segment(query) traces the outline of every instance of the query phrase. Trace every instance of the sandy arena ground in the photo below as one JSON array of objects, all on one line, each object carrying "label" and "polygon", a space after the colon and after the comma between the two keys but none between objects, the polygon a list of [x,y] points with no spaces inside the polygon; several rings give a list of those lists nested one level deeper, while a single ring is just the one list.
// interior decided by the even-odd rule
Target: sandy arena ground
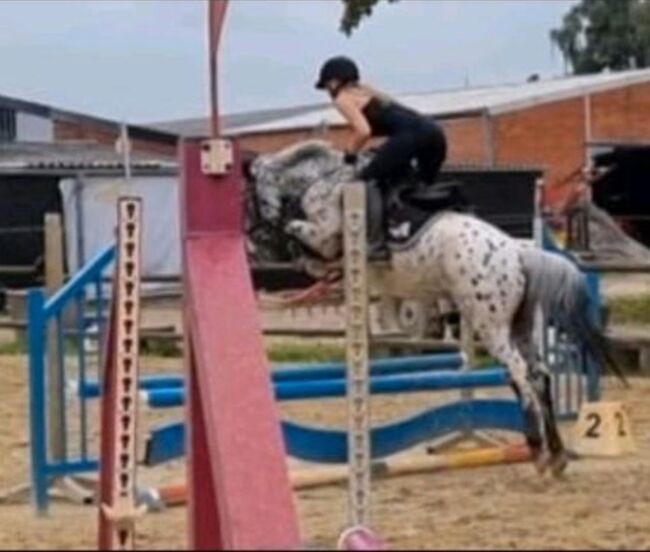
[{"label": "sandy arena ground", "polygon": [[[374,504],[375,526],[393,549],[581,549],[587,548],[628,549],[650,549],[650,380],[637,379],[632,390],[625,391],[612,382],[606,385],[606,397],[624,400],[629,409],[639,449],[638,456],[608,460],[583,460],[572,465],[565,481],[558,482],[537,476],[531,465],[500,466],[453,472],[412,476],[376,482]],[[91,549],[96,547],[96,509],[53,502],[50,517],[36,520],[29,505],[0,505],[0,549]],[[27,474],[27,456],[25,362],[22,357],[0,357],[0,388],[3,400],[0,404],[0,490],[25,480]],[[305,541],[312,545],[331,548],[344,521],[346,493],[343,486],[297,493],[296,497]],[[147,516],[138,527],[139,547],[150,549],[184,549],[186,509],[182,508]],[[335,402],[307,404],[293,405],[285,410],[285,415],[307,421],[343,424],[345,410]],[[377,399],[373,406],[374,417],[380,420],[431,404],[431,396],[418,395]],[[141,472],[141,483],[174,482],[183,478],[180,464]],[[151,371],[171,371],[179,368],[178,359],[148,359],[144,361]],[[180,417],[180,412],[146,415],[144,429],[151,423]]]}]

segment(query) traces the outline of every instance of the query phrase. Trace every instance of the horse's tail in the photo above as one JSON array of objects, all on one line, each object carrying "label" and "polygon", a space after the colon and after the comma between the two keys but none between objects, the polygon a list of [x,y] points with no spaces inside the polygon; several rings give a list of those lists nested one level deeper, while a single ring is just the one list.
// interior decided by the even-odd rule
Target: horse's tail
[{"label": "horse's tail", "polygon": [[561,255],[537,249],[528,249],[522,252],[523,269],[526,276],[526,295],[520,311],[532,316],[537,306],[541,307],[545,317],[557,321],[561,327],[567,331],[576,342],[585,344],[588,351],[601,368],[607,367],[622,381],[627,384],[625,376],[613,359],[608,342],[600,329],[589,314],[591,302],[588,292],[586,278],[573,263]]}]

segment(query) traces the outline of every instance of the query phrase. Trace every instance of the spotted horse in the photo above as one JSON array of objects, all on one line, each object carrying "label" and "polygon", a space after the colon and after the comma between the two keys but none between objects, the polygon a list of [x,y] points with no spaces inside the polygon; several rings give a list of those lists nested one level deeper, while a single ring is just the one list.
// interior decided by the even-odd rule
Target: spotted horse
[{"label": "spotted horse", "polygon": [[[546,319],[552,318],[575,339],[584,344],[600,366],[610,366],[623,381],[623,375],[611,360],[604,338],[588,314],[589,300],[584,276],[572,262],[559,254],[548,252],[512,238],[501,230],[470,214],[454,212],[439,212],[429,217],[416,233],[403,243],[391,245],[391,259],[387,262],[369,266],[370,285],[382,298],[384,312],[390,312],[397,300],[446,301],[456,306],[461,316],[468,320],[490,354],[507,367],[512,386],[522,405],[526,437],[540,474],[550,469],[554,476],[560,477],[567,467],[569,458],[558,429],[550,389],[550,372],[533,336],[535,315],[540,308]],[[325,142],[311,141],[296,145],[276,153],[259,156],[250,167],[262,215],[268,222],[281,225],[288,236],[299,241],[305,248],[304,266],[315,276],[324,276],[329,262],[340,260],[342,253],[342,190],[355,174],[344,164],[342,153]]]}]

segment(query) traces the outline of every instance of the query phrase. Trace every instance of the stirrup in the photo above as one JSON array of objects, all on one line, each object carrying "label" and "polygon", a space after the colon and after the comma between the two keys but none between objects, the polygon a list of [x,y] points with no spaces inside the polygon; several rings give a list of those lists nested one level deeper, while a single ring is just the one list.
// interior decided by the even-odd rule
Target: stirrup
[{"label": "stirrup", "polygon": [[389,225],[388,231],[389,237],[391,241],[396,242],[402,243],[408,241],[412,236],[412,225],[411,221],[406,220],[398,224],[393,223]]},{"label": "stirrup", "polygon": [[382,244],[368,245],[367,253],[367,257],[368,261],[386,261],[390,259],[390,251],[385,243],[380,243]]}]

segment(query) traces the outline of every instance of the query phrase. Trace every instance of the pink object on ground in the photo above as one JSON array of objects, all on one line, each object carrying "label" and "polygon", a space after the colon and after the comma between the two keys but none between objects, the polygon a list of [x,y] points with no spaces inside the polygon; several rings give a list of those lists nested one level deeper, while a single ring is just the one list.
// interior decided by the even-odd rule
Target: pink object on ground
[{"label": "pink object on ground", "polygon": [[385,550],[385,545],[381,539],[373,532],[367,528],[358,526],[349,528],[343,532],[337,545],[337,550],[360,550],[364,551],[369,550]]}]

